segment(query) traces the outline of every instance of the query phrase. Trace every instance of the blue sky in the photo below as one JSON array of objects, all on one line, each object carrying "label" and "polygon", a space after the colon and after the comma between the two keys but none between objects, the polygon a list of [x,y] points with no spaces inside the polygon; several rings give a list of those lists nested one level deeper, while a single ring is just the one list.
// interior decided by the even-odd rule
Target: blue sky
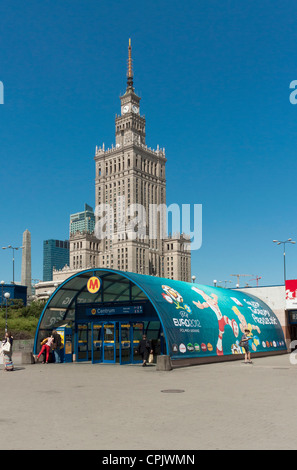
[{"label": "blue sky", "polygon": [[[147,145],[165,147],[167,160],[167,203],[203,204],[203,248],[192,253],[192,271],[200,283],[211,284],[214,279],[236,281],[229,274],[238,273],[259,275],[261,286],[283,282],[283,261],[282,248],[273,244],[272,239],[297,238],[296,199],[297,165],[297,106],[290,104],[290,82],[297,79],[297,33],[296,26],[297,4],[291,1],[241,0],[130,1],[112,0],[0,0],[1,41],[0,46],[0,81],[4,83],[5,101],[0,107],[1,205],[0,245],[21,246],[23,230],[29,229],[32,237],[32,277],[42,279],[42,242],[48,238],[68,239],[69,214],[82,210],[86,202],[94,207],[94,147],[103,143],[109,148],[114,142],[114,115],[120,112],[120,95],[125,89],[128,38],[132,38],[135,90],[141,97],[141,113],[146,115]],[[6,281],[12,281],[12,250],[0,250],[0,277]],[[296,278],[297,245],[287,246],[287,278]],[[16,281],[21,277],[21,251],[16,256]]]}]

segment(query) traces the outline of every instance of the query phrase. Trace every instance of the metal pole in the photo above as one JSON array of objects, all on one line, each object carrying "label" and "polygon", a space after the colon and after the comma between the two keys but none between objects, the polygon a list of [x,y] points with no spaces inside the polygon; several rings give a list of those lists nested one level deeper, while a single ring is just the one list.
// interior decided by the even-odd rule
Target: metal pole
[{"label": "metal pole", "polygon": [[6,334],[8,330],[7,323],[7,310],[8,304],[7,306],[8,302],[8,300],[6,297],[6,319],[5,328],[5,332]]},{"label": "metal pole", "polygon": [[6,246],[8,247],[2,247],[2,249],[12,249],[13,251],[13,277],[12,284],[16,283],[14,282],[15,278],[15,265],[14,267],[15,261],[14,254],[14,250],[17,250],[24,247],[22,246],[18,247],[14,247],[10,245]]},{"label": "metal pole", "polygon": [[10,293],[8,292],[7,291],[4,295],[4,296],[6,300],[6,315],[5,328],[5,332],[7,332],[8,328],[7,321],[8,305],[8,301],[10,297]]},{"label": "metal pole", "polygon": [[15,263],[14,256],[14,248],[12,248],[13,252],[13,285],[14,283],[14,261]]},{"label": "metal pole", "polygon": [[286,243],[296,244],[297,243],[290,238],[289,239],[285,241],[274,240],[272,241],[278,245],[284,244],[284,250],[283,254],[284,258],[284,285],[286,282],[286,256],[285,247]]},{"label": "metal pole", "polygon": [[285,252],[285,243],[287,242],[284,242],[284,286],[286,283],[286,260],[285,255],[286,257]]}]

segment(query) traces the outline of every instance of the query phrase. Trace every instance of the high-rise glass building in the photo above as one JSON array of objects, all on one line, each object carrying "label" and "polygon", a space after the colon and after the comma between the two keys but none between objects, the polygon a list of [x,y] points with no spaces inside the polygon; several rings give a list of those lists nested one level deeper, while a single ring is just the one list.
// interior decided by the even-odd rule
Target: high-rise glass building
[{"label": "high-rise glass building", "polygon": [[92,207],[87,204],[85,204],[85,210],[82,212],[77,213],[70,215],[70,233],[74,234],[77,232],[86,232],[90,233],[94,232],[95,226],[95,217],[94,212]]},{"label": "high-rise glass building", "polygon": [[69,265],[69,240],[63,241],[51,239],[43,241],[43,281],[51,281],[53,278],[53,268],[58,269],[62,269],[65,265]]}]

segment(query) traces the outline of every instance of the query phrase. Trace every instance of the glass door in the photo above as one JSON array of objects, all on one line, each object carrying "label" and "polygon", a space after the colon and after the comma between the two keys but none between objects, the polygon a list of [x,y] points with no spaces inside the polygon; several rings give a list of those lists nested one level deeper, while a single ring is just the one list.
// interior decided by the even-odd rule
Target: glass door
[{"label": "glass door", "polygon": [[110,322],[108,323],[104,323],[103,326],[103,362],[108,363],[115,363],[116,361],[116,331],[115,322]]},{"label": "glass door", "polygon": [[167,353],[166,342],[163,331],[161,331],[160,334],[160,339],[161,351],[160,351],[162,355],[166,355]]},{"label": "glass door", "polygon": [[138,363],[142,362],[142,358],[138,352],[139,343],[142,338],[142,336],[144,333],[144,324],[141,322],[134,322],[130,325],[132,326],[131,330],[132,336],[131,342],[132,340],[132,363]]},{"label": "glass door", "polygon": [[76,357],[78,362],[83,361],[88,361],[89,359],[88,343],[89,335],[88,324],[86,323],[84,324],[77,324],[77,331],[76,335],[77,339],[76,344]]},{"label": "glass door", "polygon": [[101,323],[95,324],[97,323],[93,323],[92,326],[92,363],[98,363],[102,362],[103,358],[102,338],[103,330],[103,324]]},{"label": "glass door", "polygon": [[120,364],[126,364],[131,363],[131,340],[130,333],[131,327],[129,323],[120,323],[119,326],[119,332],[120,354]]}]

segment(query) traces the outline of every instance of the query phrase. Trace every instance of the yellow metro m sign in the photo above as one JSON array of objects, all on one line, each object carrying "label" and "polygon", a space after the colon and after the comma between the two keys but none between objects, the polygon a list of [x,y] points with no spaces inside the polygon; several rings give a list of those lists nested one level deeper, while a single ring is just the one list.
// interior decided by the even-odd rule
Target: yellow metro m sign
[{"label": "yellow metro m sign", "polygon": [[98,292],[100,290],[101,284],[101,280],[97,277],[94,276],[90,278],[87,283],[87,289],[90,293],[94,294]]}]

